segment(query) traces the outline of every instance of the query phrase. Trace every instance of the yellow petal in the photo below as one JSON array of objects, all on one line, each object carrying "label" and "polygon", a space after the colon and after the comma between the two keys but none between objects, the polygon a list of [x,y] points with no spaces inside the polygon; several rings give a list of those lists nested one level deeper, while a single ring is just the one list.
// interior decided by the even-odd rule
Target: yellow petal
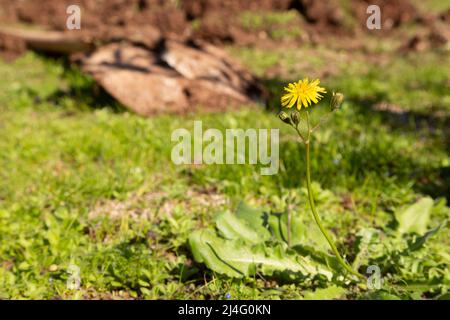
[{"label": "yellow petal", "polygon": [[295,103],[297,99],[294,95],[291,100],[287,106],[287,108],[292,108],[292,107]]}]

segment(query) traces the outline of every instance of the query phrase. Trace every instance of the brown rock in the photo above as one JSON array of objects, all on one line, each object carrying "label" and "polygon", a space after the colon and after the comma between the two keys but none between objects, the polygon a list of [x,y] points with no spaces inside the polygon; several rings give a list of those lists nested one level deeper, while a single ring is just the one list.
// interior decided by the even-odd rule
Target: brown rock
[{"label": "brown rock", "polygon": [[220,49],[204,44],[188,45],[170,40],[166,40],[161,42],[158,48],[153,50],[127,43],[121,44],[115,43],[102,47],[82,60],[82,69],[90,74],[115,98],[123,104],[140,115],[147,116],[160,113],[183,113],[194,111],[201,106],[202,110],[213,111],[221,111],[230,107],[235,108],[245,104],[254,104],[258,99],[262,99],[264,91],[253,76],[244,68],[230,59],[226,53]]}]

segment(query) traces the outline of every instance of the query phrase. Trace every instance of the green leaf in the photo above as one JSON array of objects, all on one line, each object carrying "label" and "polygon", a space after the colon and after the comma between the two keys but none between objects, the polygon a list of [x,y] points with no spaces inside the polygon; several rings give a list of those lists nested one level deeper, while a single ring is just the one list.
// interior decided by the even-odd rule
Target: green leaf
[{"label": "green leaf", "polygon": [[346,291],[344,288],[336,286],[332,286],[322,289],[318,289],[314,291],[308,291],[304,293],[304,299],[307,300],[327,300],[338,299],[342,297],[345,293]]},{"label": "green leaf", "polygon": [[[332,279],[333,260],[325,252],[317,252],[311,248],[320,248],[320,241],[325,242],[321,234],[315,234],[309,224],[305,224],[297,215],[292,224],[293,247],[289,249],[284,238],[287,231],[287,214],[270,215],[261,210],[252,209],[241,202],[235,215],[228,212],[219,214],[216,218],[216,230],[207,229],[194,232],[189,238],[190,247],[196,261],[204,264],[213,271],[233,277],[240,277],[252,275],[258,270],[265,275],[272,275],[276,271],[278,276],[288,276],[294,272],[304,276],[323,275],[329,279]],[[319,241],[311,241],[313,235],[317,235]]]},{"label": "green leaf", "polygon": [[357,270],[361,265],[368,261],[368,259],[371,255],[370,253],[377,247],[379,247],[381,242],[380,239],[380,231],[372,228],[364,228],[359,231],[357,235],[356,243],[355,244],[358,252],[356,256],[352,265],[353,269]]},{"label": "green leaf", "polygon": [[[241,277],[250,274],[252,270],[250,268],[251,266],[246,262],[240,262],[236,260],[232,263],[228,262],[229,251],[239,246],[237,241],[232,241],[230,240],[226,241],[216,236],[213,230],[201,230],[193,233],[189,238],[189,244],[195,260],[200,263],[204,263],[210,269],[219,273],[225,274],[231,277]],[[224,243],[228,245],[224,248],[220,248]]]},{"label": "green leaf", "polygon": [[189,239],[189,243],[195,259],[198,262],[203,263],[212,270],[219,273],[225,274],[231,277],[241,277],[255,274],[257,268],[259,268],[263,274],[270,275],[275,271],[286,271],[297,272],[305,276],[310,275],[322,274],[331,280],[332,274],[328,268],[313,261],[308,257],[304,257],[297,255],[292,251],[286,251],[280,244],[270,247],[263,243],[252,245],[240,240],[233,240],[225,239],[216,235],[212,230],[200,230],[192,234]]},{"label": "green leaf", "polygon": [[264,226],[264,221],[266,218],[267,214],[264,213],[264,211],[250,207],[243,202],[241,202],[238,207],[236,211],[236,216],[247,223],[256,231],[260,233],[268,232]]},{"label": "green leaf", "polygon": [[252,211],[246,210],[244,211],[240,210],[235,215],[228,212],[223,213],[218,215],[216,219],[216,225],[221,235],[229,239],[242,239],[251,243],[256,243],[270,239],[270,232],[262,226],[263,222],[262,215],[263,213],[259,211]]},{"label": "green leaf", "polygon": [[408,250],[411,251],[415,251],[421,249],[425,243],[428,239],[429,238],[438,232],[442,226],[443,225],[445,225],[445,223],[441,225],[440,225],[435,228],[428,231],[422,236],[416,238],[415,241],[408,245]]},{"label": "green leaf", "polygon": [[402,209],[395,212],[395,217],[398,223],[398,230],[401,234],[414,232],[422,236],[426,232],[430,217],[430,213],[433,206],[433,200],[429,197],[422,198],[412,205]]},{"label": "green leaf", "polygon": [[[291,224],[291,246],[301,245],[313,247],[317,250],[327,252],[328,248],[328,243],[318,228],[316,224],[311,221],[308,221],[302,217],[297,213],[292,213]],[[288,216],[287,212],[282,214],[271,214],[268,218],[268,225],[271,232],[277,240],[287,243],[288,239],[288,228],[287,226]]]},{"label": "green leaf", "polygon": [[378,291],[374,291],[367,293],[365,299],[370,300],[400,300],[402,299],[398,296],[386,291],[387,290],[376,290]]},{"label": "green leaf", "polygon": [[439,300],[450,300],[450,292],[448,292],[443,294],[442,294],[437,297],[436,299]]}]

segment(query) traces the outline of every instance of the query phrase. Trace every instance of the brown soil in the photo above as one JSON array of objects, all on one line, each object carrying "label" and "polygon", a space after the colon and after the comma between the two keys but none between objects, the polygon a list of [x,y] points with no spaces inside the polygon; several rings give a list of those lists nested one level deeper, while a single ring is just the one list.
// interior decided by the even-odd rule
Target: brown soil
[{"label": "brown soil", "polygon": [[365,28],[368,15],[365,11],[369,5],[377,5],[381,8],[382,31],[390,30],[399,26],[405,23],[412,22],[421,16],[410,1],[404,0],[353,0],[352,3],[353,9],[362,27]]},{"label": "brown soil", "polygon": [[[82,28],[77,32],[87,38],[108,42],[112,39],[127,38],[134,34],[141,34],[145,37],[156,30],[164,36],[180,40],[193,39],[200,39],[216,43],[228,42],[249,43],[261,41],[261,34],[264,35],[264,26],[260,32],[243,27],[239,14],[245,11],[283,11],[296,9],[300,17],[289,23],[308,33],[306,39],[312,39],[328,34],[353,34],[355,30],[349,30],[349,26],[345,24],[345,13],[338,0],[323,1],[305,0],[183,0],[179,5],[177,1],[151,0],[46,0],[45,2],[32,0],[0,0],[0,23],[25,23],[62,31],[66,31],[67,7],[74,4],[80,5],[82,13]],[[369,4],[379,5],[382,11],[382,22],[384,31],[395,28],[406,23],[422,17],[408,0],[351,0],[348,14],[357,17],[358,23],[351,28],[366,32],[365,24],[367,17],[366,9]],[[448,20],[449,13],[447,12],[434,19]],[[299,37],[299,41],[303,42],[306,37]],[[3,48],[10,48],[3,43]]]},{"label": "brown soil", "polygon": [[13,60],[27,50],[27,47],[25,42],[12,36],[0,34],[0,52],[2,57],[7,61]]},{"label": "brown soil", "polygon": [[67,15],[66,10],[69,5],[78,4],[81,9],[81,30],[75,31],[86,37],[91,37],[97,40],[109,40],[120,35],[150,29],[157,29],[164,35],[168,34],[179,37],[186,37],[188,30],[184,13],[173,5],[171,1],[145,0],[99,0],[95,1],[89,0],[46,0],[44,5],[38,1],[30,1],[0,0],[0,17],[3,23],[23,23],[37,25],[54,30],[65,31]]}]

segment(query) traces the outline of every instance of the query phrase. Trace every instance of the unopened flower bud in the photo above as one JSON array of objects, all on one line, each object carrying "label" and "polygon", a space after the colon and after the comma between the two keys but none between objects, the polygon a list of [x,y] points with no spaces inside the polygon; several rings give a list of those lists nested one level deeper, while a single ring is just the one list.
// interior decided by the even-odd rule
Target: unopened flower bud
[{"label": "unopened flower bud", "polygon": [[295,111],[291,113],[291,119],[295,126],[296,124],[296,127],[299,123],[300,121],[300,115],[298,111]]},{"label": "unopened flower bud", "polygon": [[333,111],[340,108],[344,100],[344,95],[341,93],[334,93],[333,91],[333,95],[331,99],[330,106]]},{"label": "unopened flower bud", "polygon": [[286,123],[288,124],[292,124],[292,120],[290,118],[287,114],[286,112],[282,111],[278,114],[278,115],[280,119],[281,120]]}]

